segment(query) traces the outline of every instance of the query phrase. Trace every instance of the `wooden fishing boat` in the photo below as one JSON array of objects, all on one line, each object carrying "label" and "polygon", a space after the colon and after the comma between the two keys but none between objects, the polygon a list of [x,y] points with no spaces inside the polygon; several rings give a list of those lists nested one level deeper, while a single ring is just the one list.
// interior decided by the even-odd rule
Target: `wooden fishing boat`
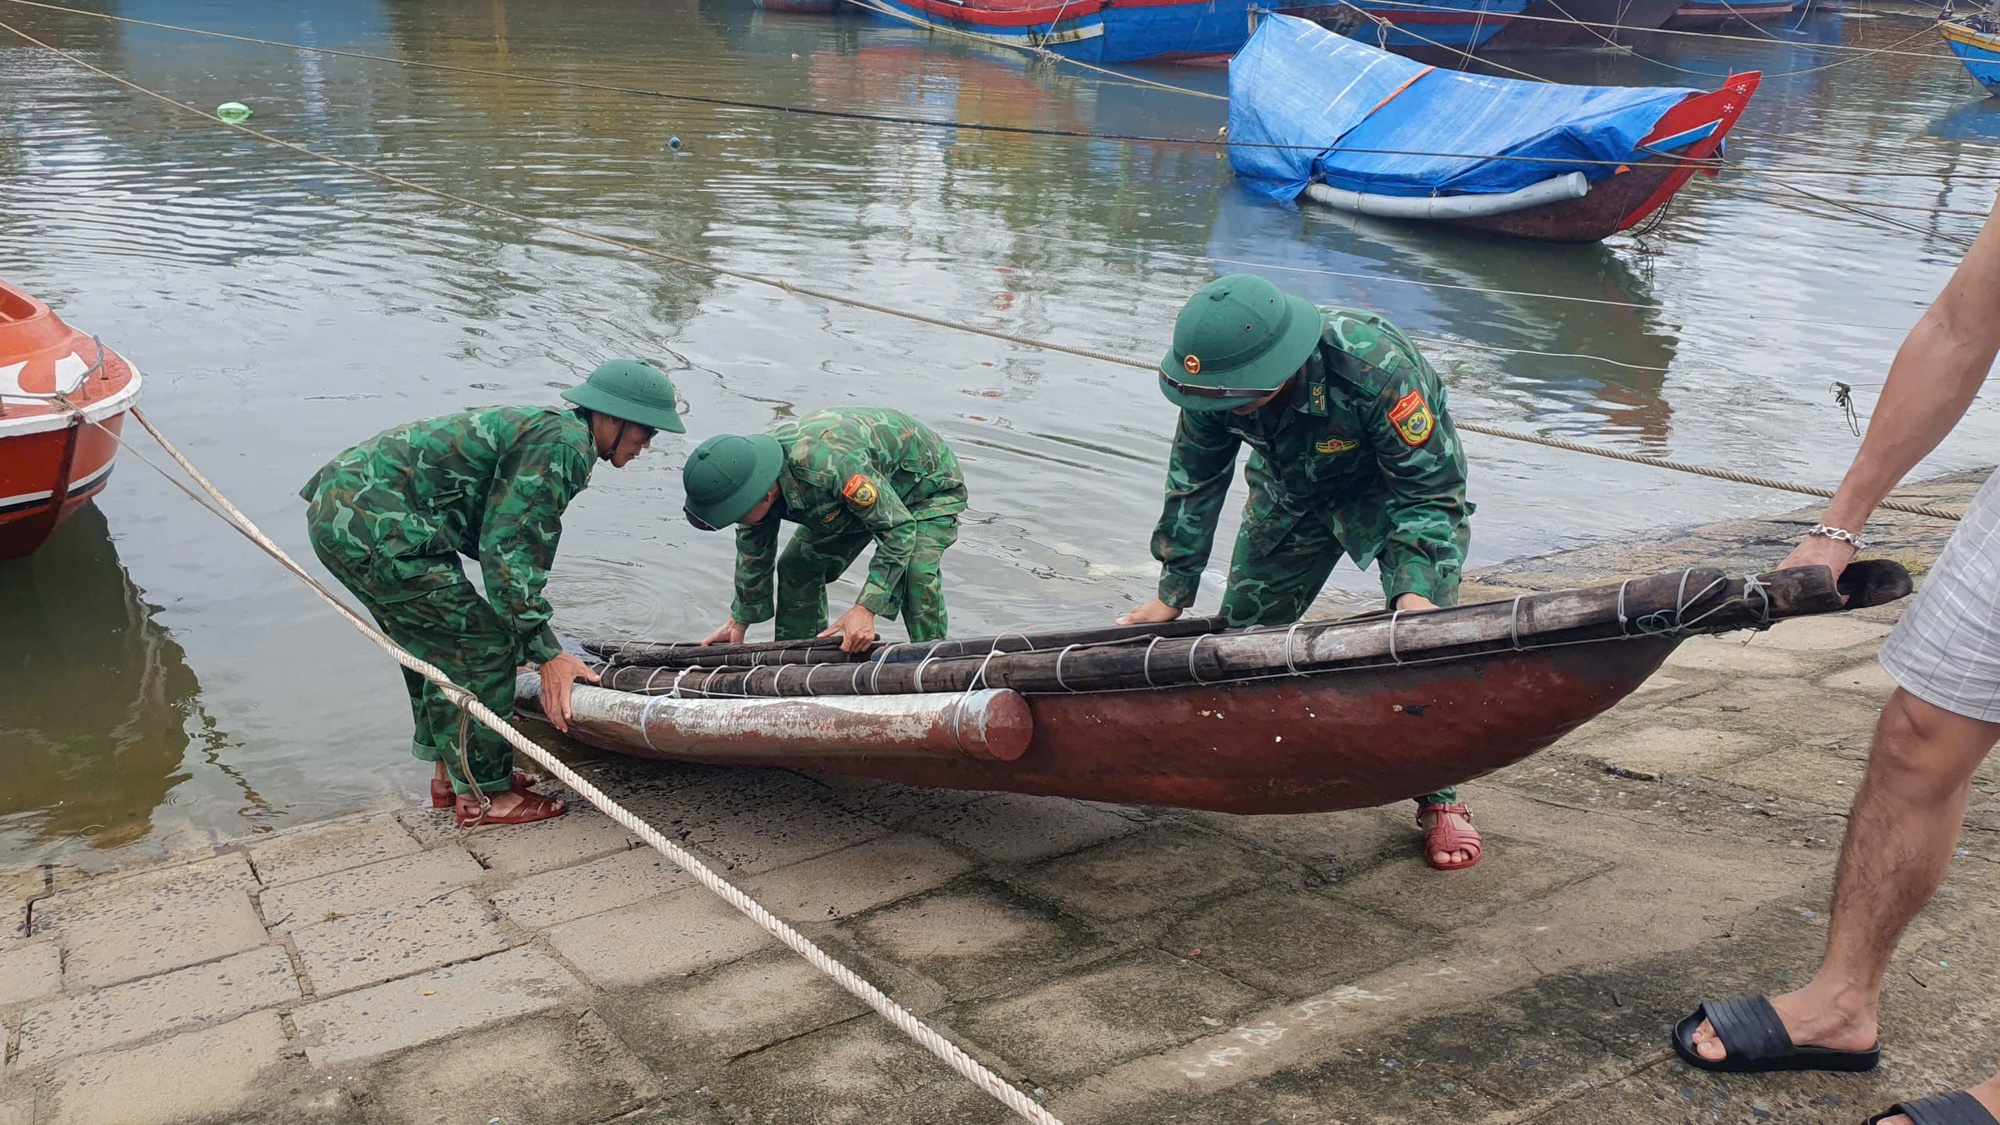
[{"label": "wooden fishing boat", "polygon": [[[1227,630],[1214,618],[1161,625],[912,644],[878,644],[872,652],[848,657],[826,641],[720,646],[636,643],[592,644],[603,686],[576,688],[571,734],[586,743],[639,757],[823,771],[947,789],[992,790],[1247,813],[1294,813],[1371,806],[1461,783],[1518,761],[1546,747],[1635,690],[1687,636],[1759,627],[1780,619],[1890,602],[1909,593],[1909,575],[1893,561],[1850,566],[1837,590],[1823,567],[1801,568],[1734,580],[1715,568],[1660,574],[1611,585],[1421,613],[1388,613],[1269,629]],[[517,708],[534,716],[540,681],[528,674],[517,685]]]},{"label": "wooden fishing boat", "polygon": [[126,412],[138,401],[141,373],[116,353],[63,322],[49,307],[17,288],[0,281],[0,558],[20,558],[36,550],[60,522],[106,487],[117,449],[115,438]]},{"label": "wooden fishing boat", "polygon": [[1251,33],[1253,0],[848,0],[887,18],[957,32],[1001,45],[1049,52],[1088,63],[1168,62],[1192,64],[1220,64],[1241,48]]},{"label": "wooden fishing boat", "polygon": [[1796,5],[1795,0],[1768,0],[1746,3],[1739,0],[1682,0],[1677,10],[1664,26],[1670,29],[1717,30],[1733,23],[1746,25],[1766,22],[1784,17],[1793,11]]},{"label": "wooden fishing boat", "polygon": [[1682,0],[1534,0],[1485,45],[1489,52],[1556,49],[1578,47],[1590,48],[1630,42],[1630,32],[1658,29],[1677,14]]},{"label": "wooden fishing boat", "polygon": [[1757,73],[1732,76],[1720,90],[1576,86],[1530,82],[1426,67],[1295,18],[1271,15],[1230,65],[1229,154],[1237,179],[1252,191],[1286,202],[1302,197],[1340,210],[1386,218],[1436,222],[1549,241],[1590,243],[1634,226],[1661,208],[1697,171],[1707,171],[1761,80]]},{"label": "wooden fishing boat", "polygon": [[1953,16],[1949,14],[1938,23],[1938,30],[1949,48],[1960,60],[1974,79],[1990,94],[2000,97],[2000,26],[1984,14]]}]

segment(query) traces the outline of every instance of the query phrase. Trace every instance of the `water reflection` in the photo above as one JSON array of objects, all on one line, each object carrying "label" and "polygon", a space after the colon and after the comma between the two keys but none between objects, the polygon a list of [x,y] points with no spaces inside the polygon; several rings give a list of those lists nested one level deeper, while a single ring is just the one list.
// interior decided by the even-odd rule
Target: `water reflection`
[{"label": "water reflection", "polygon": [[141,840],[152,830],[154,812],[189,775],[186,764],[190,724],[199,729],[207,723],[197,704],[200,685],[174,638],[153,619],[159,607],[149,604],[127,574],[98,507],[83,507],[33,557],[0,564],[0,745],[7,747],[7,784],[0,788],[0,830],[46,839],[80,835],[101,849]]},{"label": "water reflection", "polygon": [[1343,304],[1379,310],[1416,338],[1448,379],[1480,401],[1511,403],[1513,417],[1558,422],[1583,431],[1614,429],[1663,446],[1673,413],[1662,391],[1678,338],[1661,320],[1648,285],[1620,255],[1603,245],[1557,246],[1468,238],[1462,233],[1349,215],[1314,207],[1282,207],[1233,188],[1223,193],[1208,251],[1216,273],[1252,271],[1319,304]]}]

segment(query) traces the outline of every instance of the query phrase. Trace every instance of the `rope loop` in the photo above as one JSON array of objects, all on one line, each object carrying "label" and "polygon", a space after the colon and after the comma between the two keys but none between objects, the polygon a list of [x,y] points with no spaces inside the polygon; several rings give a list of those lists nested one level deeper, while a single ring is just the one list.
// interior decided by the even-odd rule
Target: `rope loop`
[{"label": "rope loop", "polygon": [[1304,622],[1295,622],[1288,629],[1286,634],[1285,651],[1287,670],[1293,675],[1300,675],[1301,673],[1297,666],[1294,649],[1294,643],[1297,631]]},{"label": "rope loop", "polygon": [[1513,599],[1510,616],[1510,632],[1513,650],[1517,652],[1524,651],[1519,636],[1519,612],[1522,599],[1527,595],[1518,595]]},{"label": "rope loop", "polygon": [[1405,663],[1397,651],[1397,631],[1400,615],[1403,611],[1399,609],[1393,609],[1389,625],[1389,655],[1393,663],[1399,667]]},{"label": "rope loop", "polygon": [[1059,652],[1055,666],[1055,676],[1059,688],[1066,692],[1075,692],[1065,682],[1063,676],[1063,662],[1071,651],[1079,646],[1073,643],[1067,646]]},{"label": "rope loop", "polygon": [[1201,634],[1196,637],[1190,646],[1187,661],[1187,670],[1190,678],[1197,684],[1205,685],[1206,681],[1202,680],[1196,666],[1196,656],[1200,643],[1208,638],[1210,634]]},{"label": "rope loop", "polygon": [[1150,665],[1154,650],[1163,638],[1155,634],[1148,645],[1142,660],[1142,671],[1146,684],[1149,689],[1156,687],[1153,678]]}]

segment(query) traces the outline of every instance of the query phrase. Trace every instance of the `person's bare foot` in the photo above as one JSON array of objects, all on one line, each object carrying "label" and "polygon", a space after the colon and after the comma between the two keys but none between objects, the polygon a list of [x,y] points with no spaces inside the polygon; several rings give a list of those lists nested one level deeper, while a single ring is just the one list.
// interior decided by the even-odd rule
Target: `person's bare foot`
[{"label": "person's bare foot", "polygon": [[[1772,1006],[1796,1047],[1812,1046],[1841,1051],[1868,1051],[1877,1045],[1877,1019],[1872,1002],[1865,1006],[1850,1000],[1844,1001],[1834,990],[1815,981],[1803,989],[1770,998]],[[1691,1038],[1696,1054],[1711,1062],[1721,1062],[1728,1053],[1708,1022],[1704,1021]]]},{"label": "person's bare foot", "polygon": [[[1989,1114],[2000,1120],[2000,1075],[1971,1088],[1967,1091],[1974,1097]],[[1898,1114],[1883,1120],[1882,1125],[1911,1125],[1910,1119],[1904,1115]]]},{"label": "person's bare foot", "polygon": [[[1418,824],[1428,835],[1433,826],[1441,824],[1476,839],[1478,835],[1467,816],[1437,808],[1430,808],[1419,813]],[[1478,848],[1462,847],[1450,850],[1435,850],[1429,853],[1429,862],[1432,867],[1465,866],[1479,854]]]}]

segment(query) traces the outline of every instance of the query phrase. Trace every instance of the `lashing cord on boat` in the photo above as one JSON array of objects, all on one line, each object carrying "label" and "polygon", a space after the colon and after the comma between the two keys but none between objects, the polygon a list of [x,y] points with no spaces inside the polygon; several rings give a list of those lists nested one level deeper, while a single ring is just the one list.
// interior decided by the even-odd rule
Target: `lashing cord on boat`
[{"label": "lashing cord on boat", "polygon": [[[713,274],[778,289],[787,293],[1024,346],[1151,372],[1158,370],[1154,363],[1040,339],[891,306],[707,262],[481,201],[361,165],[238,123],[222,122],[206,111],[97,66],[2,21],[0,28],[81,68],[171,106],[255,138],[361,175],[452,203],[495,214],[549,230]],[[1829,499],[1833,492],[1813,486],[1620,451],[1454,419],[1455,427],[1469,432],[1721,480]],[[1960,514],[1949,509],[1885,499],[1880,508],[1956,521]]]},{"label": "lashing cord on boat", "polygon": [[882,992],[645,821],[622,806],[486,706],[476,696],[453,682],[441,669],[413,655],[356,612],[296,562],[210,482],[135,406],[129,413],[196,484],[200,492],[134,448],[115,431],[91,419],[65,397],[51,395],[51,401],[93,426],[275,560],[400,666],[425,678],[461,711],[461,741],[471,719],[486,726],[620,826],[627,829],[868,1006],[904,1034],[1021,1117],[1042,1125],[1061,1125],[1058,1117],[979,1062]]}]

